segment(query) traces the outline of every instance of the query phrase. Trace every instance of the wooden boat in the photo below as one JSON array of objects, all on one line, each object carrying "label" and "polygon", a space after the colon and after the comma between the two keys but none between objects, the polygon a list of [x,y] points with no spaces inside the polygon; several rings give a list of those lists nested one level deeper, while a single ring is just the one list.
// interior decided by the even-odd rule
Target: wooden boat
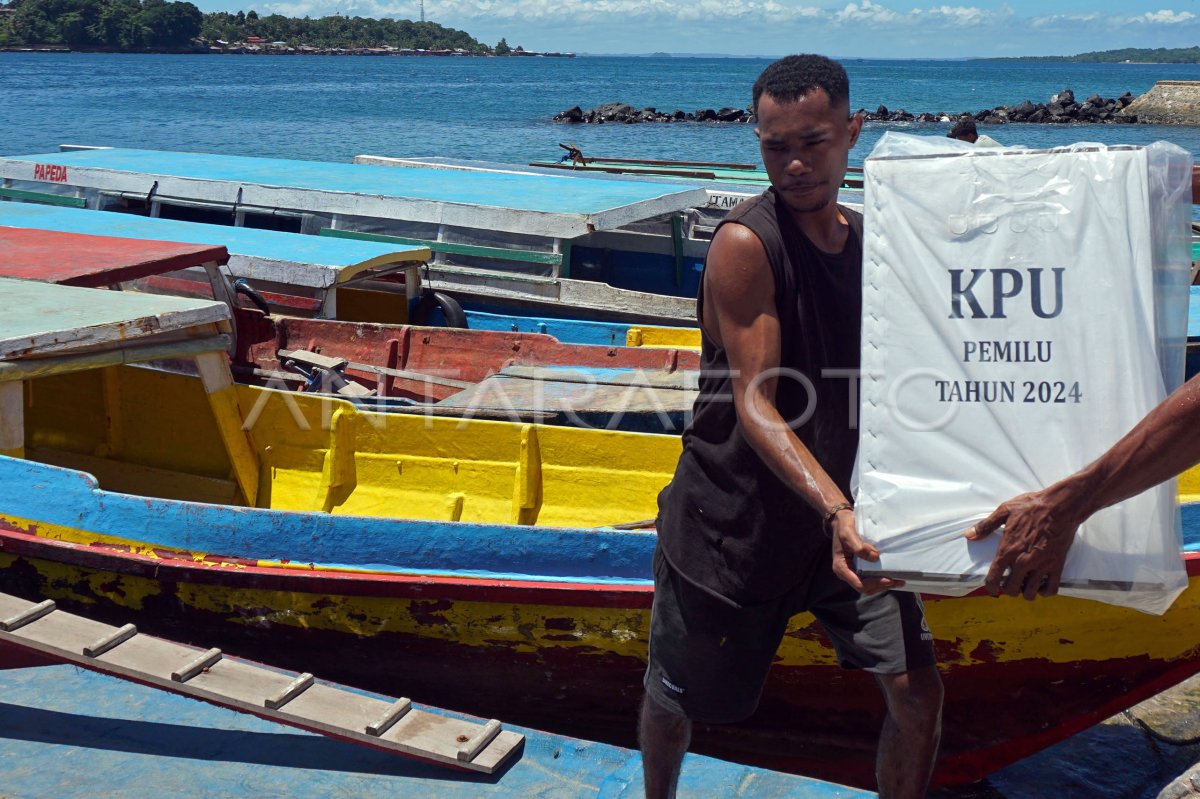
[{"label": "wooden boat", "polygon": [[[361,412],[346,402],[237,385],[208,393],[196,378],[125,366],[36,377],[37,347],[10,344],[1,350],[0,380],[23,375],[24,435],[0,466],[0,590],[29,598],[46,597],[102,620],[132,621],[147,632],[219,646],[227,652],[391,693],[400,679],[413,699],[532,727],[631,744],[645,656],[654,533],[637,527],[655,515],[657,491],[668,481],[679,452],[678,438]],[[940,783],[969,781],[1052,743],[1200,670],[1200,647],[1193,634],[1200,619],[1200,508],[1189,503],[1184,509],[1190,588],[1162,618],[1066,597],[1033,603],[982,596],[928,600],[928,615],[948,692]],[[697,729],[695,749],[724,758],[868,786],[882,702],[869,676],[838,670],[831,648],[810,615],[793,619],[756,715],[743,725]]]},{"label": "wooden boat", "polygon": [[93,209],[119,208],[151,215],[264,226],[345,237],[387,237],[388,243],[428,247],[436,253],[426,279],[431,288],[461,296],[464,305],[485,311],[517,307],[565,317],[675,325],[694,318],[694,293],[707,241],[689,236],[683,212],[705,201],[703,190],[683,185],[581,180],[564,176],[462,172],[449,181],[445,170],[394,170],[373,166],[103,148],[0,159],[0,178],[15,186],[81,193]]},{"label": "wooden boat", "polygon": [[[232,304],[234,324],[233,373],[242,382],[279,388],[343,394],[382,410],[441,415],[490,417],[660,432],[680,432],[694,400],[698,358],[694,352],[564,344],[544,335],[370,324],[268,315]],[[0,276],[30,278],[67,285],[104,286],[155,284],[181,269],[196,268],[211,278],[219,267],[214,260],[201,267],[190,263],[193,245],[0,226]],[[217,274],[215,281],[203,284],[208,294],[230,299]],[[218,226],[203,226],[215,236],[243,230]],[[291,269],[302,271],[311,265],[293,260]],[[71,211],[101,218],[100,212]]]},{"label": "wooden boat", "polygon": [[[757,193],[766,189],[771,183],[765,171],[754,164],[693,161],[588,157],[576,161],[566,160],[546,160],[530,162],[532,166],[583,172],[602,172],[610,174],[638,175],[711,181],[754,187]],[[862,168],[849,167],[844,177],[842,188],[861,191],[863,187]]]},{"label": "wooden boat", "polygon": [[[301,734],[280,725],[178,696],[155,693],[152,689],[62,664],[0,672],[0,688],[6,699],[0,706],[0,758],[14,766],[5,770],[5,792],[10,796],[92,799],[97,796],[119,796],[123,799],[159,799],[164,796],[196,796],[250,799],[261,796],[429,796],[438,799],[525,799],[536,796],[582,796],[615,797],[635,791],[641,779],[641,761],[637,751],[526,729],[519,730],[526,738],[518,760],[489,780],[459,774],[335,740]],[[748,785],[757,799],[869,799],[871,794],[818,781],[703,757],[690,757],[679,787],[684,796],[733,796]],[[462,715],[430,710],[456,719]]]},{"label": "wooden boat", "polygon": [[[233,280],[242,280],[262,297],[270,310],[288,315],[375,322],[447,324],[446,316],[438,305],[427,300],[428,291],[421,285],[421,268],[429,257],[429,250],[408,245],[360,241],[339,241],[292,233],[57,207],[41,203],[57,196],[43,193],[21,192],[26,202],[0,203],[0,225],[84,234],[199,243],[225,241],[231,258],[222,270]],[[547,333],[569,343],[614,345],[625,341],[630,324],[481,312],[469,309],[463,312],[466,327],[484,330]],[[190,269],[143,288],[201,297],[211,292],[212,276]]]}]

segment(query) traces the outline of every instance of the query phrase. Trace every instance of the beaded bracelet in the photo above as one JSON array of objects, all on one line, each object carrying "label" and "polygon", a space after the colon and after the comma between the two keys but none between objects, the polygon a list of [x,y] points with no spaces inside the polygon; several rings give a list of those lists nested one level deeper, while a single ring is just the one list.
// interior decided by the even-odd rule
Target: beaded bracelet
[{"label": "beaded bracelet", "polygon": [[843,510],[851,509],[852,511],[853,505],[849,502],[841,502],[833,506],[824,514],[823,521],[823,528],[828,528],[830,523],[836,515],[838,513]]}]

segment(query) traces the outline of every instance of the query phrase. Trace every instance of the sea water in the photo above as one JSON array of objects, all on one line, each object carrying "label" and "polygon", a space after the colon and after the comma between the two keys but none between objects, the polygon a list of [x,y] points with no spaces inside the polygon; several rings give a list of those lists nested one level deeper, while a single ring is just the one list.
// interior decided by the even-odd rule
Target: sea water
[{"label": "sea water", "polygon": [[[364,153],[398,156],[446,156],[517,162],[561,157],[560,142],[573,141],[588,155],[758,162],[753,125],[701,123],[570,125],[552,122],[553,115],[576,104],[586,109],[612,100],[666,111],[748,106],[752,84],[768,59],[647,57],[489,58],[66,54],[0,52],[0,156],[51,151],[66,143],[345,161]],[[847,60],[853,108],[960,113],[1030,100],[1043,103],[1061,89],[1071,88],[1079,101],[1093,94],[1116,98],[1127,91],[1139,96],[1161,79],[1200,79],[1200,65],[1097,64],[977,61],[882,61]],[[1164,138],[1200,155],[1200,128],[1120,124],[1058,125],[1014,124],[980,128],[1007,145],[1051,146],[1083,141],[1142,144]],[[850,162],[860,163],[886,129],[944,135],[950,124],[868,124]]]}]

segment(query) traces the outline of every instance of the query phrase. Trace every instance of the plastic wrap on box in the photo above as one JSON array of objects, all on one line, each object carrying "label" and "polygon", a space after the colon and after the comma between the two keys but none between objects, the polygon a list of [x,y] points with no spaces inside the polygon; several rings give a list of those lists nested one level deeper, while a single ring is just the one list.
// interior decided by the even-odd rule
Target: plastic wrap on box
[{"label": "plastic wrap on box", "polygon": [[[854,481],[859,531],[882,552],[879,564],[859,563],[860,570],[905,578],[909,589],[960,596],[982,585],[1002,533],[971,543],[962,534],[1006,499],[1056,482],[1099,457],[1183,380],[1190,271],[1190,153],[1164,142],[1145,147],[1085,144],[1051,150],[974,147],[963,142],[886,133],[865,163],[865,217],[860,446]],[[1060,593],[1162,613],[1186,585],[1175,484],[1171,481],[1094,515],[1079,531],[1066,563]]]}]

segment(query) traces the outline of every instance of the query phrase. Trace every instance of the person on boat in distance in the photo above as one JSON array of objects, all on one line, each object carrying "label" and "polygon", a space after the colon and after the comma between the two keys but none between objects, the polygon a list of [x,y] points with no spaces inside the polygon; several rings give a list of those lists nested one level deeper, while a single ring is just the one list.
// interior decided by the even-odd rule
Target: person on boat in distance
[{"label": "person on boat in distance", "polygon": [[995,139],[985,134],[978,134],[974,119],[968,116],[961,116],[946,137],[964,141],[982,146],[1002,146]]},{"label": "person on boat in distance", "polygon": [[[848,76],[840,64],[819,55],[786,57],[767,67],[752,89],[761,153],[772,187],[733,209],[718,228],[710,247],[697,303],[702,342],[700,390],[674,477],[659,497],[648,668],[639,730],[647,798],[673,797],[693,724],[737,723],[752,715],[790,617],[809,610],[832,638],[841,666],[871,672],[883,690],[885,713],[875,776],[884,799],[924,796],[939,742],[942,689],[920,598],[914,593],[888,591],[903,584],[886,578],[858,578],[854,558],[878,559],[878,552],[859,537],[847,495],[859,437],[851,416],[852,382],[860,364],[862,215],[835,204],[849,154],[861,131],[862,117],[850,113]],[[821,719],[796,719],[796,724],[821,725]]]},{"label": "person on boat in distance", "polygon": [[1028,600],[1056,594],[1065,562],[1078,527],[1096,512],[1146,490],[1200,463],[1200,376],[1196,376],[1175,391],[1100,458],[1082,470],[1042,490],[1018,496],[999,506],[990,516],[965,533],[968,540],[981,540],[1003,525],[1004,531],[984,584],[990,594],[1022,595]]}]

